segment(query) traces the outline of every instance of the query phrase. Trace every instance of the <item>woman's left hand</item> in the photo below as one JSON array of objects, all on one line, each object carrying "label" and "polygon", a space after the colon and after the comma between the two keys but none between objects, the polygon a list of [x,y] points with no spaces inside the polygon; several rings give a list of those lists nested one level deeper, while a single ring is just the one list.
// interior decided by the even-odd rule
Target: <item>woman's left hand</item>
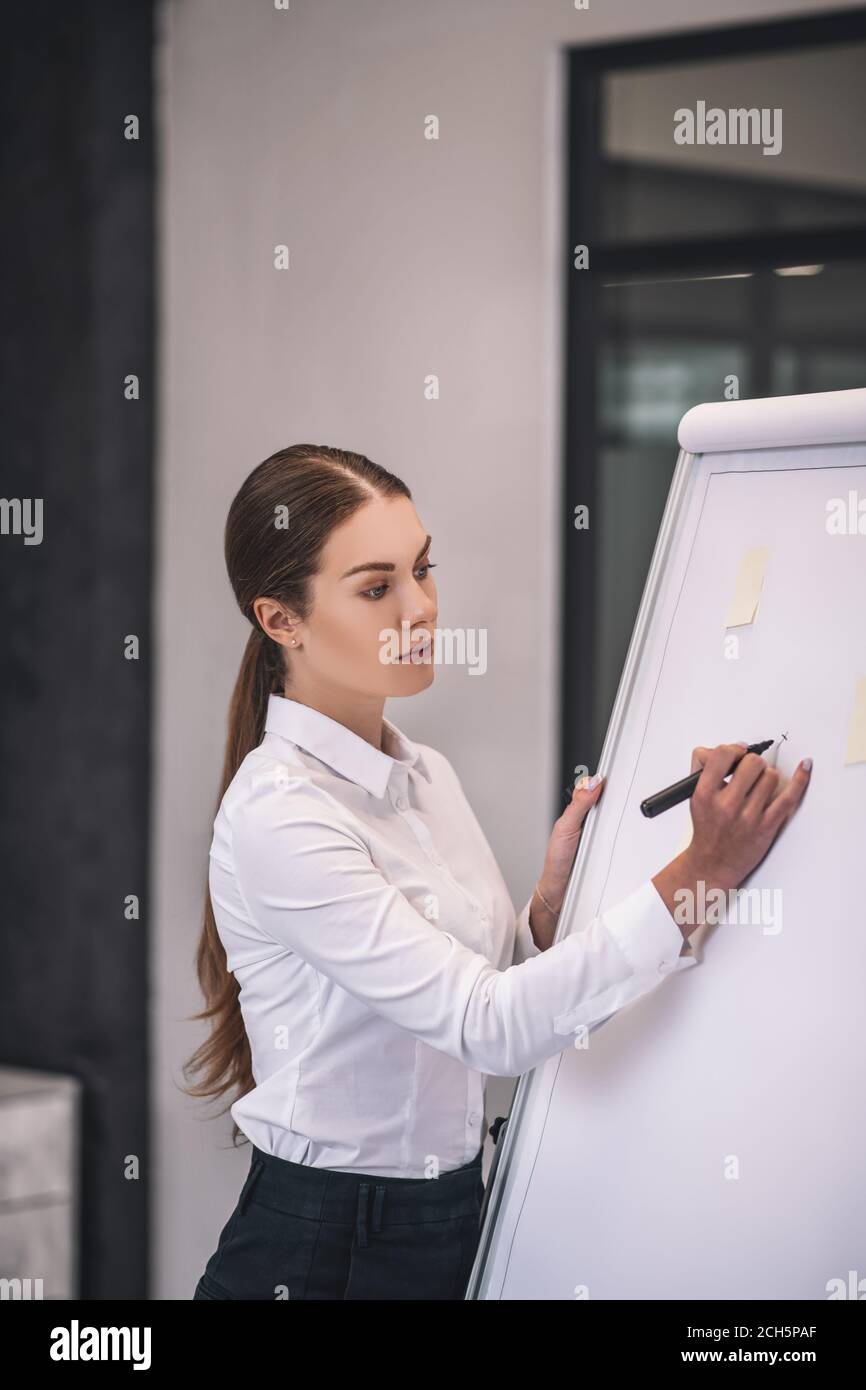
[{"label": "woman's left hand", "polygon": [[595,779],[583,778],[576,784],[569,804],[554,824],[546,852],[543,871],[539,883],[540,892],[557,913],[561,908],[586,814],[599,799],[604,789],[605,780],[602,776],[593,788],[587,784]]}]

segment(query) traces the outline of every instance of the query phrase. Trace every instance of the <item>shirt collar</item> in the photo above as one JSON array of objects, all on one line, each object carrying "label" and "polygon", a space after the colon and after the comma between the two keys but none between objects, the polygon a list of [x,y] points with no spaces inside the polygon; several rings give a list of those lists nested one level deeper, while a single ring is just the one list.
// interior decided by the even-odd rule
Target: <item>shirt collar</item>
[{"label": "shirt collar", "polygon": [[377,797],[384,796],[393,767],[415,768],[430,782],[431,777],[420,748],[409,740],[391,721],[383,717],[386,744],[393,750],[393,755],[379,750],[344,725],[310,706],[272,692],[269,696],[264,730],[280,735],[319,759],[341,775],[358,784]]}]

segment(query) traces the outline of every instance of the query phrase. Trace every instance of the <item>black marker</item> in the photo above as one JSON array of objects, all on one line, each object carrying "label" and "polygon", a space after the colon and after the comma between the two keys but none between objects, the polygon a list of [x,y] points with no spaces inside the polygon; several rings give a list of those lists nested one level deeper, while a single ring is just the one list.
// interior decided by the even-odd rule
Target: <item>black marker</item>
[{"label": "black marker", "polygon": [[[694,792],[703,768],[644,800],[640,805],[641,812],[647,817],[653,817],[691,797]],[[774,740],[770,739],[763,742],[747,746],[745,751],[760,754],[772,746]]]}]

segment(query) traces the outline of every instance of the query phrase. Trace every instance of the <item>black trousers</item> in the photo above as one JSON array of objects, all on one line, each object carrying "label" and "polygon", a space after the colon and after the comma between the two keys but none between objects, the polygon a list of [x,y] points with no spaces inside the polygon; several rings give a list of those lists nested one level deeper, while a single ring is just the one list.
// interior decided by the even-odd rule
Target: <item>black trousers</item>
[{"label": "black trousers", "polygon": [[249,1171],[238,1199],[192,1296],[196,1300],[381,1299],[463,1299],[477,1249],[483,1196],[482,1148],[471,1162],[430,1179],[390,1178],[302,1165],[264,1153],[253,1144]]}]

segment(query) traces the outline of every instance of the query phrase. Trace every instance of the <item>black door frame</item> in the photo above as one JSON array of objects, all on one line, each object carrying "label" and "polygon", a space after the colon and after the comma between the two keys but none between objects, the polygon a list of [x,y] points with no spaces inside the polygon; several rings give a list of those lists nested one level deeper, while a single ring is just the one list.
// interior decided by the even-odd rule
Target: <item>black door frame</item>
[{"label": "black door frame", "polygon": [[[561,543],[561,683],[559,761],[563,790],[558,793],[553,816],[559,815],[571,794],[575,765],[595,766],[600,750],[594,739],[594,680],[598,605],[594,589],[597,570],[596,528],[592,523],[598,498],[596,467],[598,442],[596,349],[599,341],[598,288],[606,276],[707,269],[715,275],[770,265],[828,262],[866,255],[866,225],[704,239],[695,238],[640,243],[606,242],[599,237],[599,196],[601,185],[601,94],[603,78],[609,71],[792,50],[866,39],[866,7],[811,17],[664,34],[634,41],[569,48],[567,56],[565,250],[564,400],[562,404]],[[582,503],[589,507],[590,528],[576,532],[573,525],[574,509]],[[590,247],[589,269],[573,269],[573,248],[579,244]]]}]

